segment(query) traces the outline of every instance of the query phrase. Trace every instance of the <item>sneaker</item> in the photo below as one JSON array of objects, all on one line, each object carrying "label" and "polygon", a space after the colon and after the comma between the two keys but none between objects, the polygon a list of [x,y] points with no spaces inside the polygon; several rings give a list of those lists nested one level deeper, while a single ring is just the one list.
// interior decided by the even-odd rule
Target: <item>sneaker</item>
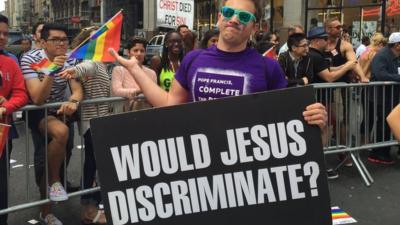
[{"label": "sneaker", "polygon": [[52,201],[57,201],[55,202],[62,201],[66,201],[68,198],[68,196],[64,188],[60,182],[54,182],[50,188],[49,186],[49,199]]},{"label": "sneaker", "polygon": [[395,163],[395,161],[389,156],[373,154],[370,154],[368,157],[368,161],[373,163],[385,165],[391,165]]},{"label": "sneaker", "polygon": [[353,163],[351,157],[348,157],[350,156],[344,153],[339,153],[338,156],[339,160],[342,164],[343,161],[343,165],[346,167],[352,167],[353,165]]},{"label": "sneaker", "polygon": [[56,217],[52,214],[48,214],[45,218],[42,218],[41,212],[39,216],[40,219],[42,224],[47,225],[63,225],[63,223]]},{"label": "sneaker", "polygon": [[327,178],[330,179],[337,179],[339,176],[338,172],[336,171],[338,170],[334,170],[330,168],[331,169],[328,169],[326,170],[327,174]]}]

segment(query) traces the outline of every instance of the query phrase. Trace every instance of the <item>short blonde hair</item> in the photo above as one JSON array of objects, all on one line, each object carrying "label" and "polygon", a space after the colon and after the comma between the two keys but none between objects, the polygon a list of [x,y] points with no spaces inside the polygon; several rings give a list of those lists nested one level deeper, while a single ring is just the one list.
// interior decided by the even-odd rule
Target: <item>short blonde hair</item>
[{"label": "short blonde hair", "polygon": [[384,37],[382,33],[378,32],[377,32],[373,34],[371,38],[371,46],[374,47],[380,45],[380,44],[385,45],[386,45],[388,40]]}]

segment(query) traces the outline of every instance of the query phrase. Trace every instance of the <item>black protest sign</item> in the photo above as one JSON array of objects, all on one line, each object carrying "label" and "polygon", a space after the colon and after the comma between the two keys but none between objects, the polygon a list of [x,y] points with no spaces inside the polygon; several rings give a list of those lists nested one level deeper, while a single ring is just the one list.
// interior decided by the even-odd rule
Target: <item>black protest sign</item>
[{"label": "black protest sign", "polygon": [[302,114],[306,106],[314,102],[313,87],[303,87],[243,96],[128,113],[93,119],[91,123],[93,140],[100,179],[102,195],[109,224],[202,225],[206,224],[253,225],[269,224],[274,225],[320,225],[331,224],[329,193],[327,183],[319,127],[305,124]]}]

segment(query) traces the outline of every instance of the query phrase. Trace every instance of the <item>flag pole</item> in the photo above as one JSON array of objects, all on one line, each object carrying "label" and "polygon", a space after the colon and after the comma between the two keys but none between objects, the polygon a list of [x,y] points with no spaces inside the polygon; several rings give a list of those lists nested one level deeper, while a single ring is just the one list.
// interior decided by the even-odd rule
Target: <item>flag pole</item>
[{"label": "flag pole", "polygon": [[83,41],[69,53],[69,57],[68,58],[72,55],[73,52],[74,54],[74,50],[75,51],[83,45],[95,34],[96,34],[96,32],[100,30],[104,27],[105,27],[108,22],[112,20],[121,13],[123,12],[123,9],[119,9],[121,10],[119,11],[111,18],[106,22],[98,29],[91,35]]}]

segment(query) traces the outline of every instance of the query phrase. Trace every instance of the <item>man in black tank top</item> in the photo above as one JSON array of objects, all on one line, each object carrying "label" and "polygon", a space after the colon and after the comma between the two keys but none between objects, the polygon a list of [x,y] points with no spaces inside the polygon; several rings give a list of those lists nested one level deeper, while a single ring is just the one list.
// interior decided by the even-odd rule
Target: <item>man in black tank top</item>
[{"label": "man in black tank top", "polygon": [[[345,65],[348,61],[352,62],[356,62],[357,60],[355,53],[351,44],[347,41],[341,40],[342,34],[342,25],[338,18],[332,18],[326,21],[325,26],[326,33],[328,34],[328,41],[326,50],[323,54],[333,70],[338,69]],[[335,118],[340,121],[334,123],[339,125],[340,134],[336,133],[335,138],[339,141],[335,144],[343,144],[350,143],[347,136],[348,124],[350,122],[349,115],[349,111],[346,103],[349,98],[349,92],[344,89],[339,89],[334,91],[334,97],[333,99],[336,112],[330,112],[339,116]],[[353,68],[336,79],[334,82],[369,82],[358,63]],[[348,166],[351,166],[351,161],[344,163]],[[339,158],[343,158],[343,155],[339,155]]]},{"label": "man in black tank top", "polygon": [[[343,65],[348,61],[357,61],[356,56],[351,44],[349,42],[341,40],[342,27],[341,23],[338,18],[332,18],[327,20],[325,26],[326,31],[328,35],[328,45],[326,50],[324,53],[325,58],[331,63],[330,67],[339,67]],[[363,82],[367,82],[369,81],[365,76],[360,66],[356,65],[352,71],[359,76],[359,80]],[[353,80],[350,74],[352,73],[347,73],[334,82],[350,82]]]}]

